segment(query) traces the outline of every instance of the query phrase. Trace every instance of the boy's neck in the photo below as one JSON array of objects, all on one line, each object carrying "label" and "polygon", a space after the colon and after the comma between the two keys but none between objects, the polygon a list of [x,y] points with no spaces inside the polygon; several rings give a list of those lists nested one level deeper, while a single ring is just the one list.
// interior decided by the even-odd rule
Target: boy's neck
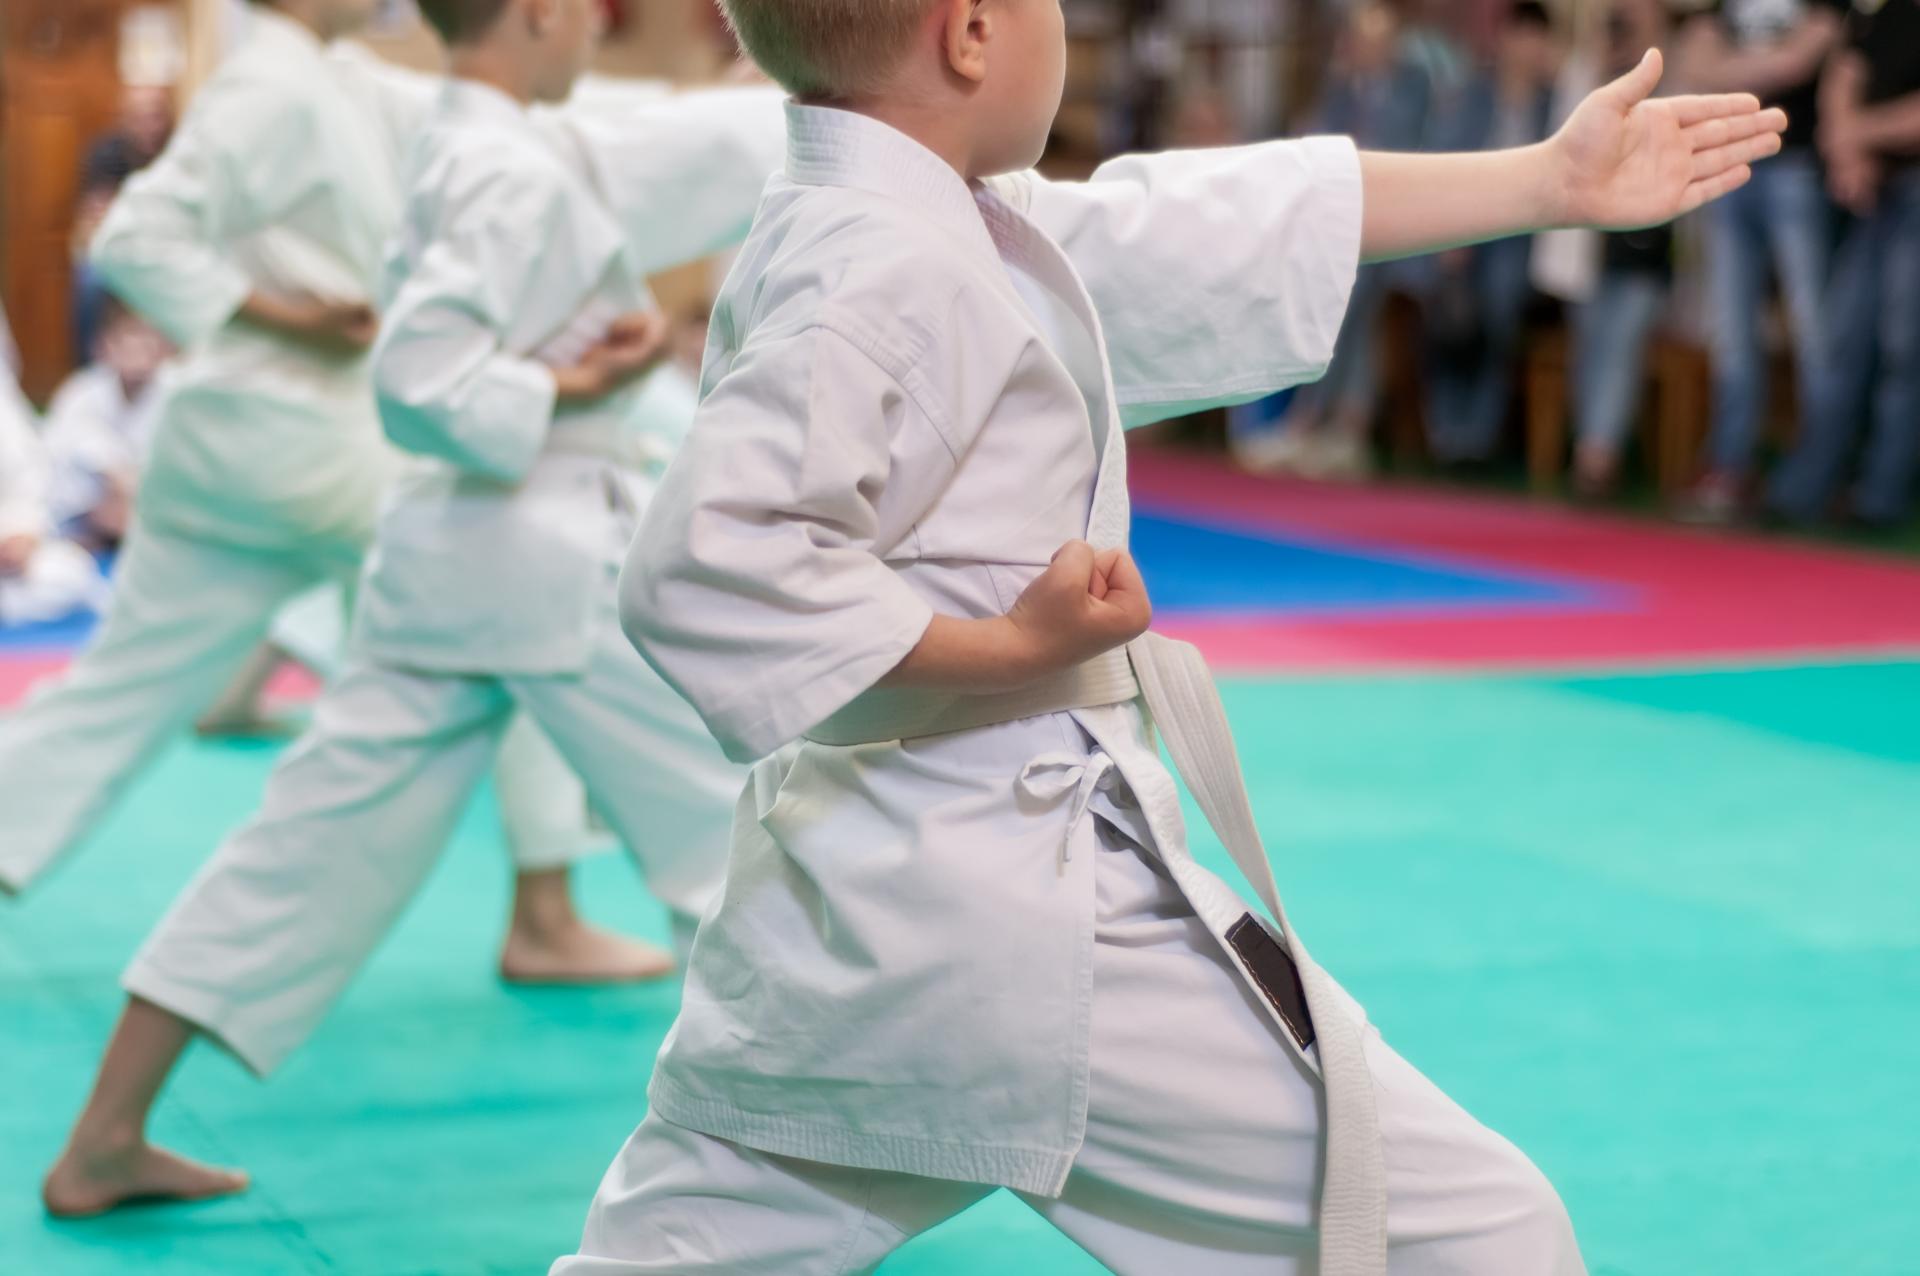
[{"label": "boy's neck", "polygon": [[508,96],[524,107],[532,106],[535,97],[531,73],[510,53],[485,42],[457,47],[450,53],[449,70],[454,77],[490,87]]},{"label": "boy's neck", "polygon": [[973,147],[960,120],[964,113],[950,109],[950,104],[938,104],[907,96],[876,96],[844,99],[822,104],[867,116],[887,125],[917,142],[952,167],[964,181],[972,178]]}]

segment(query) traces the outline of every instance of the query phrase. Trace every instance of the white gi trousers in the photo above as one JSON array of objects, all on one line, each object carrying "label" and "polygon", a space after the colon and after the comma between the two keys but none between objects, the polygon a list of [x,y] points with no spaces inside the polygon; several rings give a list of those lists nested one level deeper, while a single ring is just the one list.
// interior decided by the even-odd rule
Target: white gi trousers
[{"label": "white gi trousers", "polygon": [[[1150,853],[1101,818],[1097,869],[1090,1094],[1086,1138],[1060,1199],[1020,1194],[1024,1202],[1119,1276],[1309,1276],[1317,1270],[1314,1222],[1323,1141],[1320,1087]],[[578,1255],[556,1261],[549,1276],[726,1273],[735,1276],[824,1276],[871,1271],[900,1245],[992,1194],[992,1187],[829,1165],[765,1154],[647,1115],[599,1186]],[[1585,1272],[1567,1215],[1548,1181],[1513,1145],[1475,1121],[1368,1029],[1365,1046],[1373,1076],[1386,1161],[1390,1272],[1402,1276],[1575,1276]]]},{"label": "white gi trousers", "polygon": [[486,677],[423,673],[355,659],[319,699],[310,728],[273,769],[257,816],[225,842],[188,885],[125,972],[124,988],[193,1022],[259,1074],[269,1073],[312,1032],[426,879],[518,709],[538,723],[580,777],[594,806],[637,857],[652,893],[670,908],[683,941],[724,879],[733,806],[744,783],[744,769],[726,761],[694,712],[646,665],[618,628],[610,591],[588,667],[579,675]]},{"label": "white gi trousers", "polygon": [[[527,872],[562,868],[585,856],[614,849],[614,839],[593,817],[582,782],[531,718],[518,714],[501,741],[494,767],[494,791],[506,844],[516,871]],[[272,643],[329,682],[344,668],[348,639],[346,620],[350,609],[346,590],[335,582],[308,591],[277,611],[269,633]]]},{"label": "white gi trousers", "polygon": [[[140,525],[130,535],[115,571],[112,602],[99,631],[65,672],[39,686],[15,712],[0,717],[0,892],[20,892],[78,845],[147,764],[220,694],[288,602],[322,585],[349,585],[358,567],[357,555],[343,551],[305,556],[246,549]],[[580,784],[536,734],[502,753],[502,812],[517,868],[538,869],[565,863],[604,841],[589,829]]]}]

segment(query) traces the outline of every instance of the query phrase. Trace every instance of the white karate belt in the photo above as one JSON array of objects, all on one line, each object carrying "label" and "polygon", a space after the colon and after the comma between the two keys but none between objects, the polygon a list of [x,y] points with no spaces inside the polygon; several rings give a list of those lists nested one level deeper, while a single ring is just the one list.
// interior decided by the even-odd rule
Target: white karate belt
[{"label": "white karate belt", "polygon": [[1327,1111],[1327,1151],[1322,1183],[1319,1269],[1323,1276],[1384,1276],[1386,1265],[1386,1202],[1384,1166],[1376,1110],[1360,1027],[1332,979],[1310,957],[1289,924],[1254,818],[1224,707],[1204,658],[1193,645],[1150,634],[1049,680],[1010,692],[973,695],[876,688],[807,733],[808,738],[827,745],[852,745],[940,734],[1050,713],[1143,699],[1178,771],[1234,861],[1271,914],[1300,977],[1316,1036]]}]

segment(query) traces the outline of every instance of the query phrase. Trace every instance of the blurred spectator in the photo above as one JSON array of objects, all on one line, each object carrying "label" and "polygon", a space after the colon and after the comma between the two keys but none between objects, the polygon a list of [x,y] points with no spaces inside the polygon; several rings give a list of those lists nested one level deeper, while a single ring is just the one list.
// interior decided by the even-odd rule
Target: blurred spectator
[{"label": "blurred spectator", "polygon": [[1106,146],[1112,152],[1150,151],[1163,148],[1164,110],[1184,64],[1185,43],[1169,0],[1119,0],[1123,51],[1120,86],[1107,126]]},{"label": "blurred spectator", "polygon": [[1815,148],[1819,72],[1840,31],[1845,0],[1716,0],[1710,8],[1685,22],[1678,41],[1675,70],[1693,91],[1748,91],[1789,112],[1781,154],[1755,167],[1751,182],[1703,211],[1713,374],[1713,413],[1707,448],[1707,470],[1678,511],[1691,522],[1724,523],[1739,515],[1766,414],[1769,369],[1762,334],[1768,283],[1777,279],[1786,308],[1798,379],[1799,419],[1814,415],[1826,369],[1822,300],[1829,268],[1833,218]]},{"label": "blurred spectator", "polygon": [[[1603,236],[1598,282],[1591,298],[1575,308],[1573,326],[1573,415],[1576,438],[1575,481],[1579,494],[1592,499],[1610,494],[1617,484],[1625,442],[1644,392],[1647,347],[1664,309],[1672,274],[1673,229],[1664,226]],[[1671,19],[1660,0],[1617,0],[1606,24],[1603,78],[1611,79],[1633,68],[1649,48],[1666,44]]]},{"label": "blurred spectator", "polygon": [[1576,435],[1575,490],[1584,499],[1602,499],[1613,494],[1618,486],[1624,448],[1645,390],[1647,349],[1666,305],[1671,278],[1672,231],[1665,226],[1641,231],[1606,235],[1604,239],[1602,265],[1594,296],[1573,312],[1573,417]]},{"label": "blurred spectator", "polygon": [[1173,110],[1168,141],[1173,148],[1194,148],[1228,146],[1245,140],[1236,124],[1230,102],[1214,80],[1200,80],[1189,83],[1178,96]]},{"label": "blurred spectator", "polygon": [[[1511,397],[1515,368],[1532,290],[1529,275],[1531,239],[1516,237],[1441,255],[1426,310],[1429,447],[1436,461],[1447,465],[1487,461],[1496,449]],[[1492,63],[1468,81],[1450,118],[1450,131],[1435,138],[1438,150],[1494,149],[1532,144],[1546,138],[1558,55],[1551,19],[1541,0],[1514,0],[1501,16]]]},{"label": "blurred spectator", "polygon": [[[1250,470],[1296,472],[1310,477],[1353,478],[1364,476],[1371,468],[1368,437],[1378,401],[1377,328],[1386,299],[1394,285],[1422,267],[1385,263],[1360,267],[1331,363],[1323,380],[1297,392],[1281,430],[1235,434],[1236,458]],[[1333,68],[1309,131],[1350,135],[1362,147],[1381,150],[1419,150],[1429,139],[1431,88],[1427,72],[1403,56],[1400,19],[1385,5],[1365,3],[1354,9],[1337,43]]]},{"label": "blurred spectator", "polygon": [[1848,18],[1843,47],[1823,79],[1820,143],[1834,197],[1853,214],[1837,252],[1827,314],[1833,364],[1828,398],[1804,424],[1801,440],[1770,494],[1776,511],[1792,519],[1809,522],[1823,517],[1849,463],[1858,422],[1870,422],[1859,482],[1852,492],[1850,515],[1865,526],[1894,526],[1908,517],[1920,445],[1920,0],[1887,0],[1877,5],[1858,4]]},{"label": "blurred spectator", "polygon": [[118,125],[91,144],[82,163],[71,250],[75,262],[73,304],[74,347],[83,362],[91,357],[96,345],[106,293],[87,261],[87,247],[124,181],[160,155],[171,133],[174,121],[171,89],[165,86],[135,85],[124,88]]},{"label": "blurred spectator", "polygon": [[164,337],[143,319],[109,296],[91,365],[72,374],[57,392],[47,412],[42,435],[52,468],[50,518],[63,535],[97,549],[114,548],[125,535],[139,476],[156,421],[160,396],[155,384],[161,366],[173,351]]},{"label": "blurred spectator", "polygon": [[48,466],[30,409],[10,370],[0,367],[0,626],[60,619],[80,609],[102,605],[106,586],[93,559],[78,547],[54,536],[47,506]]},{"label": "blurred spectator", "polygon": [[1400,28],[1399,57],[1423,74],[1437,110],[1449,110],[1454,97],[1466,88],[1473,70],[1472,61],[1458,31],[1464,6],[1460,0],[1388,0],[1395,10]]}]

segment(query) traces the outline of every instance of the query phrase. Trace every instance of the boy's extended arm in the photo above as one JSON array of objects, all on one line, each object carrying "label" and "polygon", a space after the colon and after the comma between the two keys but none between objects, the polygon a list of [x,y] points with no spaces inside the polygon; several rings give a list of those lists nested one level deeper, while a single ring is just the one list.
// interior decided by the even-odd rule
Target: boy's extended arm
[{"label": "boy's extended arm", "polygon": [[1634,70],[1589,95],[1555,136],[1534,146],[1481,153],[1442,155],[1362,152],[1364,198],[1361,255],[1367,261],[1385,260],[1568,225],[1626,230],[1666,222],[1740,186],[1750,177],[1750,165],[1777,152],[1786,115],[1777,109],[1763,109],[1750,93],[1652,98],[1663,68],[1660,53],[1651,50]]},{"label": "boy's extended arm", "polygon": [[1056,182],[1028,173],[993,180],[992,187],[1036,222],[1068,254],[1100,315],[1123,423],[1131,427],[1210,406],[1242,402],[1320,377],[1331,357],[1359,263],[1436,250],[1557,225],[1633,226],[1661,222],[1745,181],[1750,161],[1776,151],[1784,117],[1745,95],[1647,100],[1661,72],[1657,53],[1632,73],[1592,94],[1553,140],[1531,147],[1472,155],[1357,153],[1347,139],[1323,138],[1123,157],[1104,164],[1085,182]]}]

